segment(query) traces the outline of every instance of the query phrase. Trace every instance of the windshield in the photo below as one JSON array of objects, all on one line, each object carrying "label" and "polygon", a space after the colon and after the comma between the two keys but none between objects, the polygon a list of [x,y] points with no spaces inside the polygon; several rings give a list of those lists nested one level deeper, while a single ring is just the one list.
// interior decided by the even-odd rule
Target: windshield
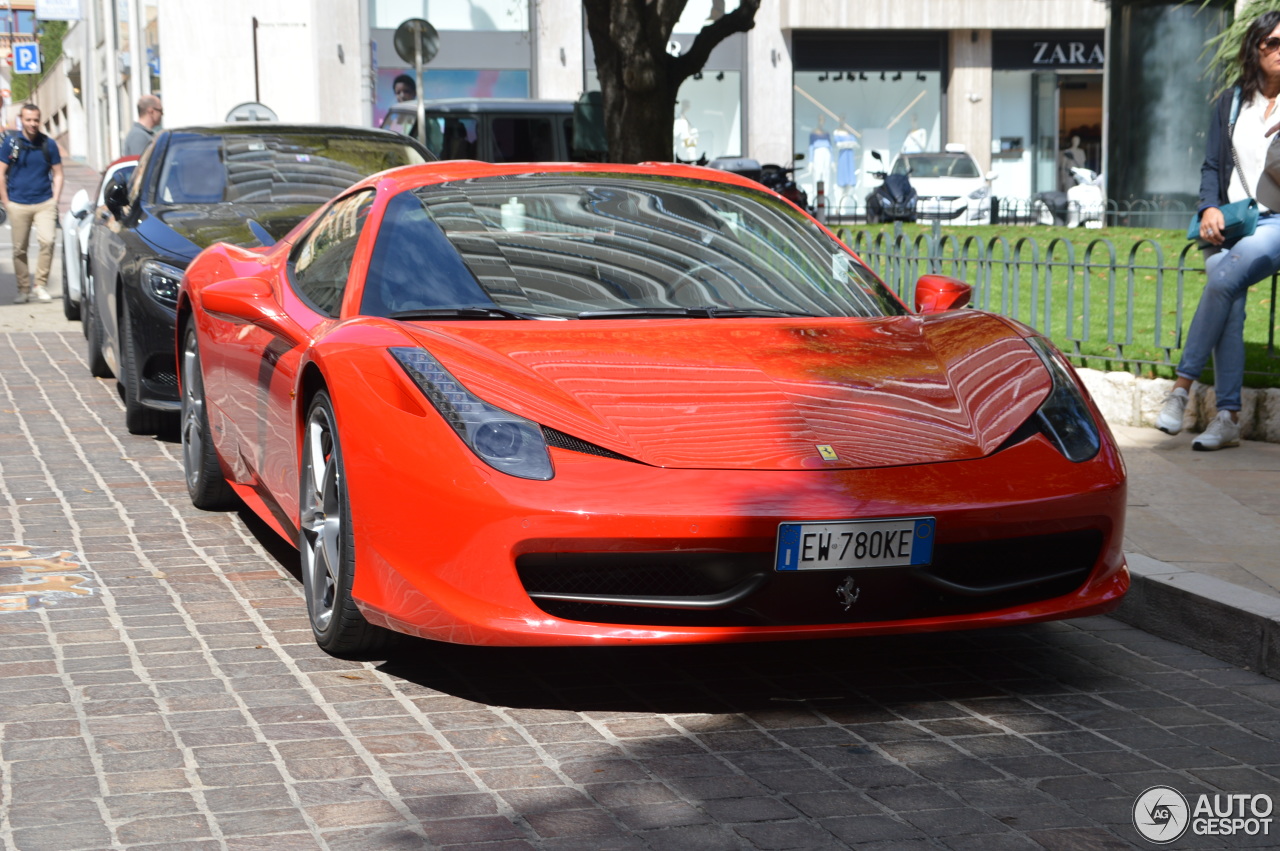
[{"label": "windshield", "polygon": [[896,163],[892,173],[906,173],[915,178],[937,178],[941,177],[976,178],[981,175],[974,160],[968,154],[954,155],[940,155],[921,155],[903,156]]},{"label": "windshield", "polygon": [[361,312],[385,316],[453,308],[498,307],[532,318],[603,318],[607,316],[880,316],[905,312],[881,282],[831,237],[790,206],[757,190],[690,179],[592,173],[494,177],[429,186],[402,193],[388,203],[368,270]]},{"label": "windshield", "polygon": [[156,201],[163,204],[234,203],[323,203],[347,187],[369,175],[389,168],[425,162],[423,158],[412,146],[399,139],[329,133],[279,133],[211,135],[191,133],[174,133],[171,137],[157,187]]}]

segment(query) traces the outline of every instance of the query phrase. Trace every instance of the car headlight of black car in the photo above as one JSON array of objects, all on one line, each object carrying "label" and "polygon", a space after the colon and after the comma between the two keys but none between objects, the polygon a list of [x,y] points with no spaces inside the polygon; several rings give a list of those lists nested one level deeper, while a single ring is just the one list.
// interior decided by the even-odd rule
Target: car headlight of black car
[{"label": "car headlight of black car", "polygon": [[1100,449],[1101,439],[1096,422],[1065,361],[1044,338],[1030,337],[1026,341],[1039,357],[1052,377],[1053,387],[1051,393],[1028,423],[1019,432],[1025,438],[1024,430],[1029,427],[1042,433],[1071,461],[1079,463],[1093,458]]},{"label": "car headlight of black car", "polygon": [[172,307],[176,306],[184,270],[156,260],[148,260],[141,265],[141,279],[143,290],[161,304]]},{"label": "car headlight of black car", "polygon": [[543,432],[538,424],[496,407],[478,398],[468,390],[425,350],[408,347],[393,347],[388,350],[428,399],[471,450],[489,465],[500,471],[516,477],[543,481],[553,479],[554,473]]}]

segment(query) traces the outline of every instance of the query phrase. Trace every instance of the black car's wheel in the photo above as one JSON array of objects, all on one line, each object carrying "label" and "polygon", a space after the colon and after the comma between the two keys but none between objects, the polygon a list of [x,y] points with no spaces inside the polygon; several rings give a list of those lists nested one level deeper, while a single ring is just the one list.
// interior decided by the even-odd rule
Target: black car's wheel
[{"label": "black car's wheel", "polygon": [[79,305],[72,301],[72,288],[68,287],[67,282],[67,271],[63,270],[63,314],[68,320],[73,322],[79,319]]},{"label": "black car's wheel", "polygon": [[183,345],[180,365],[182,390],[181,405],[181,438],[184,473],[190,498],[195,507],[206,510],[221,510],[233,507],[237,503],[234,492],[222,474],[221,466],[211,438],[211,432],[205,405],[202,376],[194,319],[188,318],[183,335]]},{"label": "black car's wheel", "polygon": [[308,407],[300,474],[300,514],[299,545],[304,590],[309,618],[316,642],[326,652],[341,658],[360,659],[375,657],[389,649],[397,634],[368,623],[350,598],[355,566],[355,545],[341,449],[331,400],[324,390],[317,392]]},{"label": "black car's wheel", "polygon": [[103,334],[101,320],[92,297],[92,287],[88,285],[85,289],[84,301],[86,312],[86,318],[83,324],[86,338],[87,357],[89,370],[92,376],[99,378],[111,378],[113,374],[105,359],[102,348]]},{"label": "black car's wheel", "polygon": [[139,399],[139,390],[141,379],[136,358],[131,319],[126,308],[121,318],[122,333],[121,356],[121,370],[123,375],[119,377],[125,409],[126,430],[132,435],[156,434],[164,429],[167,421],[166,413],[145,406]]}]

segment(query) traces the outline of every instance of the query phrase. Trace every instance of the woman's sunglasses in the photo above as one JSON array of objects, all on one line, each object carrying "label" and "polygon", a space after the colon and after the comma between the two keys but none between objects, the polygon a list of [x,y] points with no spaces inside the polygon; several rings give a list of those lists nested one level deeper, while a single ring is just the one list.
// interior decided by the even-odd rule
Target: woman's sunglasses
[{"label": "woman's sunglasses", "polygon": [[1261,41],[1259,45],[1260,50],[1265,53],[1271,53],[1280,48],[1280,37],[1272,36]]}]

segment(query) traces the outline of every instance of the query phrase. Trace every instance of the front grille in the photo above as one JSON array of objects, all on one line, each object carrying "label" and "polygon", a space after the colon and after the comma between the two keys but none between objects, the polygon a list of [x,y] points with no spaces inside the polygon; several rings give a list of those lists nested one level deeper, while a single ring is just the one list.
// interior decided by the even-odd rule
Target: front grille
[{"label": "front grille", "polygon": [[[1086,581],[1100,554],[1104,536],[1096,530],[979,542],[938,544],[933,564],[927,567],[791,572],[773,572],[774,553],[736,554],[639,553],[533,554],[517,558],[517,571],[528,592],[668,599],[672,604],[749,587],[752,593],[723,607],[710,609],[654,607],[652,599],[643,607],[575,600],[533,599],[544,612],[566,620],[623,625],[739,627],[871,622],[968,614],[1028,604],[1073,592]],[[846,613],[835,589],[851,575],[859,591],[858,600]],[[762,582],[759,587],[747,585],[754,577]]]}]

